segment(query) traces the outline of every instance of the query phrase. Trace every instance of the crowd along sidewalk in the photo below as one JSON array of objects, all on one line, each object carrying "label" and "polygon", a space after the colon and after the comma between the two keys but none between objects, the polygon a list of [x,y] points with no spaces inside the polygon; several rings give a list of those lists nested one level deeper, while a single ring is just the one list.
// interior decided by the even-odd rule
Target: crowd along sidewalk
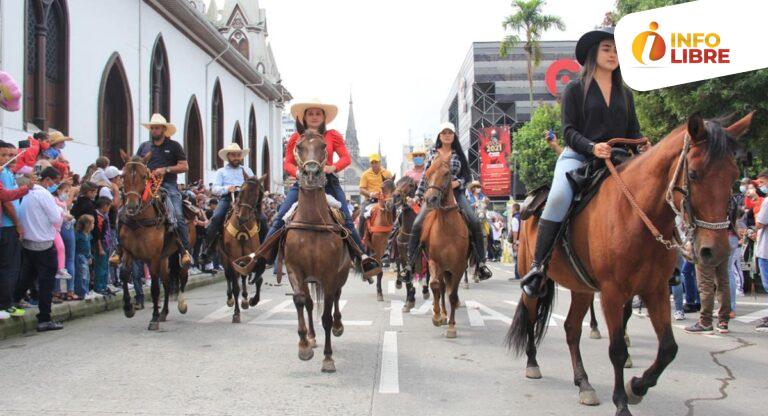
[{"label": "crowd along sidewalk", "polygon": [[[123,300],[122,291],[113,296],[106,297],[100,296],[92,300],[69,302],[53,305],[52,312],[52,320],[64,322],[74,319],[88,316],[122,308]],[[37,325],[37,308],[30,308],[23,317],[14,317],[0,321],[0,340],[30,332],[35,332]],[[196,288],[205,286],[223,281],[224,276],[223,271],[213,275],[207,273],[191,275],[187,283],[186,292]],[[150,286],[144,287],[145,303],[149,302],[151,308],[151,299]],[[134,294],[131,290],[132,299]]]}]

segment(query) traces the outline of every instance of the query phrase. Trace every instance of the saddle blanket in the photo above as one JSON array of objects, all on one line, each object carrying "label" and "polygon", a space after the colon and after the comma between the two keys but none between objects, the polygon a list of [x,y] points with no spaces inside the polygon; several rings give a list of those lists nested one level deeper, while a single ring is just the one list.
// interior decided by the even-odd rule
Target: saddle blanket
[{"label": "saddle blanket", "polygon": [[363,215],[367,219],[371,217],[372,212],[374,208],[377,204],[371,204],[367,206],[365,211]]},{"label": "saddle blanket", "polygon": [[[326,199],[330,207],[339,210],[342,206],[340,202],[332,196],[326,193]],[[291,207],[282,218],[284,221],[288,221],[296,210],[298,205],[298,200]]]}]

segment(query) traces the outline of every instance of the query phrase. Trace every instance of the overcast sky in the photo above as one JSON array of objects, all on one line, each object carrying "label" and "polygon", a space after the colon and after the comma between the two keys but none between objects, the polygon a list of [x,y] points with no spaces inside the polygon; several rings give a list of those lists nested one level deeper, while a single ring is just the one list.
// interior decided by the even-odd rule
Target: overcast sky
[{"label": "overcast sky", "polygon": [[[415,144],[426,135],[434,137],[440,121],[440,110],[473,41],[495,41],[503,38],[502,19],[512,13],[511,0],[394,0],[382,1],[358,0],[259,0],[259,7],[266,9],[270,41],[283,81],[296,100],[319,97],[340,107],[339,117],[329,126],[344,133],[346,128],[350,87],[353,95],[356,125],[362,154],[375,152],[380,139],[383,154],[387,155],[390,170],[398,172],[402,155],[402,144],[408,143],[409,133]],[[561,17],[566,25],[566,32],[554,31],[542,35],[544,40],[573,40],[602,22],[605,12],[613,9],[615,0],[549,0],[544,7],[545,12]],[[226,0],[216,0],[221,8]]]}]

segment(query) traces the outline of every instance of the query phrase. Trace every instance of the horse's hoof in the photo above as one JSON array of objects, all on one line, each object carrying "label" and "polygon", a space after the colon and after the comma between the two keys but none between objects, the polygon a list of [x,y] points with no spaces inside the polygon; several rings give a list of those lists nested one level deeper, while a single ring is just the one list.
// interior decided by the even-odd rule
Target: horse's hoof
[{"label": "horse's hoof", "polygon": [[167,318],[167,314],[165,313],[161,313],[158,319],[159,322],[166,322]]},{"label": "horse's hoof", "polygon": [[411,303],[406,303],[402,308],[402,312],[405,313],[409,313],[411,311],[412,307],[410,304]]},{"label": "horse's hoof", "polygon": [[643,396],[636,395],[632,390],[631,384],[633,379],[628,380],[625,386],[625,390],[628,397],[628,404],[635,405],[639,404],[643,400]]},{"label": "horse's hoof", "polygon": [[447,325],[448,321],[446,317],[442,317],[440,323],[441,326],[446,325]]},{"label": "horse's hoof", "polygon": [[625,343],[628,348],[631,347],[631,344],[629,336],[625,334],[624,338],[625,342]]},{"label": "horse's hoof", "polygon": [[232,298],[228,298],[226,302],[227,306],[229,307],[233,307],[235,303],[235,300]]},{"label": "horse's hoof", "polygon": [[469,283],[467,282],[466,283],[465,282],[463,286],[464,288],[465,289],[469,289]]},{"label": "horse's hoof", "polygon": [[401,288],[402,290],[402,282],[401,280],[397,280],[396,283],[396,289],[400,290]]},{"label": "horse's hoof", "polygon": [[316,338],[308,338],[308,341],[311,348],[317,348],[318,345],[317,344]]},{"label": "horse's hoof", "polygon": [[627,369],[633,368],[633,362],[631,358],[631,356],[628,356],[627,360],[625,361],[624,368]]},{"label": "horse's hoof", "polygon": [[249,303],[247,299],[242,299],[241,302],[241,308],[244,309],[248,309],[250,307]]},{"label": "horse's hoof", "polygon": [[594,340],[601,339],[601,334],[599,330],[595,328],[593,329],[591,329],[589,337],[591,338],[589,339],[596,339]]},{"label": "horse's hoof", "polygon": [[381,302],[385,301],[384,300],[383,294],[379,293],[377,295],[377,301]]},{"label": "horse's hoof", "polygon": [[183,296],[180,296],[178,301],[177,304],[178,311],[182,314],[186,314],[188,310],[188,306],[186,300]]},{"label": "horse's hoof", "polygon": [[430,296],[430,293],[428,292],[423,292],[422,295],[423,295],[423,299],[425,300],[429,300]]},{"label": "horse's hoof", "polygon": [[309,347],[302,349],[301,347],[299,350],[299,354],[298,352],[299,359],[303,361],[307,361],[312,359],[314,355],[314,350],[310,347]]},{"label": "horse's hoof", "polygon": [[539,367],[527,367],[525,371],[525,377],[531,379],[541,379],[542,375]]},{"label": "horse's hoof", "polygon": [[124,309],[124,313],[127,318],[131,318],[134,317],[135,313],[135,311],[132,305],[128,305],[130,306]]},{"label": "horse's hoof", "polygon": [[249,304],[251,307],[255,307],[259,303],[260,299],[259,297],[254,296],[249,300]]},{"label": "horse's hoof", "polygon": [[344,332],[344,326],[340,324],[338,327],[334,326],[332,328],[332,332],[335,337],[340,337]]},{"label": "horse's hoof", "polygon": [[434,326],[439,327],[442,325],[442,319],[440,318],[432,316],[432,322]]},{"label": "horse's hoof", "polygon": [[473,279],[474,284],[475,283],[479,283],[480,281],[478,277],[476,275]]},{"label": "horse's hoof", "polygon": [[451,339],[453,339],[457,337],[457,332],[455,328],[448,328],[446,334],[446,338]]},{"label": "horse's hoof", "polygon": [[321,371],[324,373],[335,373],[336,371],[334,360],[329,358],[327,358],[323,360],[322,367]]},{"label": "horse's hoof", "polygon": [[235,314],[237,315],[233,315],[232,319],[232,323],[241,323],[241,318],[239,314]]},{"label": "horse's hoof", "polygon": [[579,396],[579,400],[580,404],[588,406],[596,406],[600,404],[600,401],[597,395],[595,390],[583,390],[585,391],[580,391]]},{"label": "horse's hoof", "polygon": [[148,325],[148,330],[152,331],[156,331],[159,330],[159,322],[150,322],[149,327]]}]

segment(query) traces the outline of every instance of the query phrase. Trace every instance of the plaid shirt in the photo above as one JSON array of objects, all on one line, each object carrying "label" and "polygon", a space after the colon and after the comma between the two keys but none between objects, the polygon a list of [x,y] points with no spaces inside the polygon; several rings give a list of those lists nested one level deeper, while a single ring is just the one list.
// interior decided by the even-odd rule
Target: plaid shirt
[{"label": "plaid shirt", "polygon": [[[453,180],[459,181],[459,185],[458,190],[464,190],[466,185],[464,179],[459,177],[461,170],[461,159],[453,151],[450,161],[450,170]],[[422,198],[428,187],[426,175],[424,175],[419,183],[415,196],[419,199]],[[437,149],[431,148],[428,157],[428,161],[425,168],[425,172],[428,170],[432,162],[437,155]]]}]

